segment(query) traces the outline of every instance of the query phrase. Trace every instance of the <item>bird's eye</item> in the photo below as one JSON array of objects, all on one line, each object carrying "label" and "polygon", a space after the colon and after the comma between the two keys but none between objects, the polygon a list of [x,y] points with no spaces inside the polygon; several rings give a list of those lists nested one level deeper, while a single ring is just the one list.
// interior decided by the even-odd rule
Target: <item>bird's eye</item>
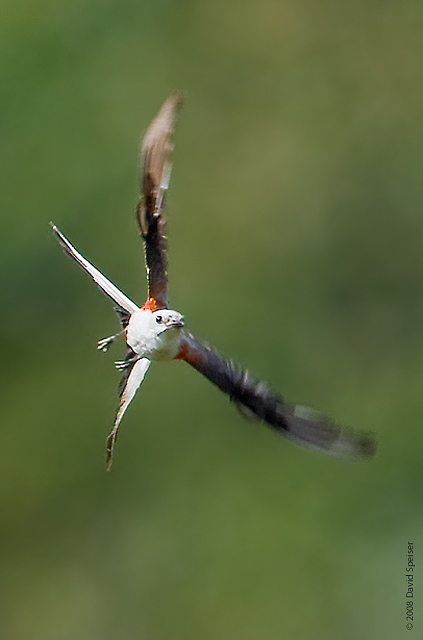
[{"label": "bird's eye", "polygon": [[156,315],[156,321],[157,323],[161,323],[162,321],[162,316],[158,315],[157,317]]}]

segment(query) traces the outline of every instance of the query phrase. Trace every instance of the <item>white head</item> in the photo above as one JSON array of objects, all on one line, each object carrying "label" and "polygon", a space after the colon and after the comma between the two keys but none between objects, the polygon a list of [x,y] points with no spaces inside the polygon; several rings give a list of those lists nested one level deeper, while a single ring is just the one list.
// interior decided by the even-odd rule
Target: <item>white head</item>
[{"label": "white head", "polygon": [[137,354],[155,359],[171,359],[175,356],[179,348],[181,333],[181,329],[184,324],[184,317],[178,312],[173,310],[163,309],[152,312],[151,310],[140,309],[132,314],[127,329],[127,343]]},{"label": "white head", "polygon": [[154,330],[158,336],[168,329],[179,329],[184,326],[184,318],[179,312],[172,310],[164,309],[153,312],[150,321],[150,326],[154,327]]}]

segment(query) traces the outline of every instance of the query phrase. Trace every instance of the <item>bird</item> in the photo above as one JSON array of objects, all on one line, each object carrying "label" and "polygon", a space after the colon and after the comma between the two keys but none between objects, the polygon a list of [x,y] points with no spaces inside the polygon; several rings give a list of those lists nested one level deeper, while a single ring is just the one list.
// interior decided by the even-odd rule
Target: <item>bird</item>
[{"label": "bird", "polygon": [[65,252],[85,270],[99,287],[112,301],[121,321],[122,331],[98,341],[98,349],[105,352],[119,336],[126,335],[127,352],[125,358],[114,363],[122,373],[119,389],[120,400],[113,427],[106,440],[106,469],[111,469],[118,430],[123,416],[141,384],[152,362],[175,360],[185,361],[227,395],[245,417],[265,423],[279,435],[299,445],[343,459],[371,459],[375,454],[376,444],[372,433],[358,431],[338,424],[313,409],[299,405],[291,405],[266,383],[255,379],[243,368],[186,330],[184,316],[179,312],[169,308],[168,293],[166,221],[166,195],[169,185],[172,163],[174,122],[184,100],[180,94],[171,94],[162,105],[146,132],[139,149],[139,171],[140,195],[135,211],[135,216],[144,245],[148,285],[148,294],[145,303],[140,307],[130,299],[85,258],[81,255],[54,223],[50,223],[54,233]]}]

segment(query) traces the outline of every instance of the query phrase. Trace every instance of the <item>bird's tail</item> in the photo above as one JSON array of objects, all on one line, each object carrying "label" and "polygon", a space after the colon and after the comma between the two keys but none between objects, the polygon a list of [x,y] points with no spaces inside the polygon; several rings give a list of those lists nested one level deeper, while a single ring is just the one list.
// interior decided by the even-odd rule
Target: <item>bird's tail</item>
[{"label": "bird's tail", "polygon": [[52,222],[50,224],[59,242],[67,255],[74,259],[91,277],[105,294],[117,305],[116,309],[121,316],[122,320],[128,318],[128,314],[130,315],[139,308],[136,304],[132,301],[123,293],[97,269],[78,252],[69,241]]}]

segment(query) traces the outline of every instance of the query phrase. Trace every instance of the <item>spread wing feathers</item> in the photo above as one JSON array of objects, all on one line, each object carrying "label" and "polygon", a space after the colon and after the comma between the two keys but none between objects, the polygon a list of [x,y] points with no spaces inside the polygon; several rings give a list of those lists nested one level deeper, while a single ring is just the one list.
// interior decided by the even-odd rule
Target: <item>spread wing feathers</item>
[{"label": "spread wing feathers", "polygon": [[165,233],[164,201],[170,178],[171,168],[171,156],[173,145],[170,139],[176,113],[182,102],[181,95],[172,95],[165,101],[156,117],[152,122],[146,133],[141,146],[139,161],[143,168],[140,177],[140,185],[142,196],[137,207],[136,215],[142,236],[145,241],[145,253],[148,279],[149,295],[155,302],[155,308],[167,308],[168,303],[167,290],[167,243]]},{"label": "spread wing feathers", "polygon": [[50,223],[54,232],[65,252],[77,262],[92,278],[103,292],[116,303],[115,309],[119,315],[123,326],[126,327],[129,320],[130,315],[140,307],[133,302],[112,283],[99,271],[79,253],[53,223]]},{"label": "spread wing feathers", "polygon": [[122,307],[118,305],[114,305],[114,309],[118,315],[122,326],[125,330],[129,322],[131,315],[131,313]]},{"label": "spread wing feathers", "polygon": [[294,407],[286,403],[283,398],[268,387],[266,383],[254,381],[248,373],[220,355],[215,351],[189,334],[185,334],[183,345],[179,357],[185,360],[229,396],[231,400],[237,404],[243,413],[264,421],[279,434],[305,447],[312,448],[331,455],[343,458],[364,458],[373,456],[376,449],[375,442],[371,434],[360,433],[334,424],[318,413],[305,407]]},{"label": "spread wing feathers", "polygon": [[124,387],[121,396],[121,401],[117,413],[113,428],[107,438],[106,445],[106,460],[107,470],[110,470],[112,464],[114,447],[116,441],[119,425],[126,410],[143,380],[150,365],[150,360],[146,358],[141,358],[129,363],[128,372],[123,381]]}]

